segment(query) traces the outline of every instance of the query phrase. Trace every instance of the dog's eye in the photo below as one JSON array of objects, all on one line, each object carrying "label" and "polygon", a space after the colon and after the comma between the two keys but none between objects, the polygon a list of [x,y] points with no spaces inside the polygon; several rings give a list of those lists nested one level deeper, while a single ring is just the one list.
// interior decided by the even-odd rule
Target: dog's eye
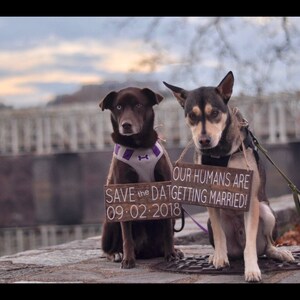
[{"label": "dog's eye", "polygon": [[190,120],[193,122],[197,121],[197,117],[194,113],[190,113],[189,116]]},{"label": "dog's eye", "polygon": [[122,108],[122,106],[121,105],[117,105],[116,108],[117,110],[121,110]]},{"label": "dog's eye", "polygon": [[215,118],[219,115],[219,111],[215,109],[213,111],[212,109],[211,116],[211,117]]},{"label": "dog's eye", "polygon": [[137,105],[136,103],[136,108],[140,109],[144,106],[142,104],[138,103]]}]

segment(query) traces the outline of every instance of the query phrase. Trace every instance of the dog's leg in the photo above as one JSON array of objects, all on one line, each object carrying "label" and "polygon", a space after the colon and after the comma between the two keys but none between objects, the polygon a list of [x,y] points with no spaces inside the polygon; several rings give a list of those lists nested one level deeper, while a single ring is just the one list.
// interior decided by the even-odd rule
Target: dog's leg
[{"label": "dog's leg", "polygon": [[108,260],[118,263],[122,261],[122,253],[115,253],[113,254],[107,254],[106,256]]},{"label": "dog's leg", "polygon": [[121,268],[127,269],[136,267],[135,266],[135,258],[134,247],[134,243],[132,235],[132,226],[131,222],[121,222],[122,235],[123,243],[123,259],[121,264]]},{"label": "dog's leg", "polygon": [[208,207],[209,217],[211,221],[212,230],[213,232],[215,249],[214,254],[209,257],[209,262],[213,264],[216,268],[221,268],[227,265],[229,265],[229,262],[227,254],[227,250],[226,237],[224,232],[221,226],[220,219],[220,213],[219,209],[212,208]]},{"label": "dog's leg", "polygon": [[261,281],[261,272],[259,268],[258,263],[256,243],[258,227],[259,217],[259,202],[256,196],[251,198],[249,211],[245,213],[244,217],[245,219],[246,243],[244,252],[245,272],[245,281]]},{"label": "dog's leg", "polygon": [[292,254],[289,250],[280,249],[275,247],[273,244],[272,239],[272,235],[275,224],[275,217],[270,208],[267,204],[263,203],[260,203],[260,217],[262,218],[263,222],[263,227],[264,225],[263,231],[267,241],[266,255],[271,258],[276,259],[282,261],[291,261],[295,260]]},{"label": "dog's leg", "polygon": [[110,223],[104,222],[102,232],[101,246],[104,253],[106,253],[108,259],[115,262],[120,262],[122,259],[122,245],[121,230],[120,223]]}]

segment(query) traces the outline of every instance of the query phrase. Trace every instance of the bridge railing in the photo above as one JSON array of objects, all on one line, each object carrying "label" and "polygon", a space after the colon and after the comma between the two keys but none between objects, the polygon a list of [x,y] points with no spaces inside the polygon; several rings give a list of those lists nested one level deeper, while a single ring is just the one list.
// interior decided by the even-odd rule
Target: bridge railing
[{"label": "bridge railing", "polygon": [[[41,154],[68,152],[97,151],[111,149],[112,143],[110,135],[112,131],[109,111],[102,112],[99,108],[97,103],[92,103],[81,105],[62,105],[50,107],[14,110],[0,110],[0,155]],[[234,98],[230,101],[231,105],[237,106],[249,122],[251,128],[259,139],[268,143],[284,143],[300,139],[300,100],[294,95],[280,94],[273,97],[257,99],[250,97]],[[184,112],[175,99],[166,99],[159,105],[154,108],[156,112],[155,123],[160,136],[167,140],[167,147],[180,146],[185,146],[191,135],[184,119]]]},{"label": "bridge railing", "polygon": [[83,239],[101,234],[101,224],[80,224],[76,225],[43,225],[32,227],[0,228],[0,256],[7,255],[28,250],[65,243],[70,241]]}]

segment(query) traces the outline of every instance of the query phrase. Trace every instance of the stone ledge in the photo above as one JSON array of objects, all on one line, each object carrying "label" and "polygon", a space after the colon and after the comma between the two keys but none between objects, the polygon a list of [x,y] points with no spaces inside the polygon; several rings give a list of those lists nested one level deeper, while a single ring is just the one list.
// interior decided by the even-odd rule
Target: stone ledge
[{"label": "stone ledge", "polygon": [[[102,238],[98,236],[84,240],[79,240],[60,245],[22,252],[13,255],[0,257],[0,283],[244,283],[244,277],[241,275],[213,275],[173,273],[169,273],[153,270],[151,266],[162,261],[163,258],[159,258],[147,260],[137,260],[137,268],[126,270],[120,268],[120,263],[114,263],[107,260],[100,247]],[[211,254],[213,250],[211,246],[207,244],[207,235],[199,230],[189,217],[186,220],[186,226],[183,231],[175,234],[177,246],[176,247],[182,250],[186,256]],[[279,219],[279,223],[283,226],[289,224],[293,219],[298,220],[299,218],[296,213],[292,196],[284,196],[279,198],[270,200],[271,205],[277,214]],[[263,283],[300,283],[300,270],[295,271],[285,271],[263,274]],[[207,218],[207,212],[194,215],[198,222],[205,225]],[[300,246],[288,247],[291,251],[300,251]]]},{"label": "stone ledge", "polygon": [[[37,250],[23,252],[13,255],[0,258],[0,283],[244,283],[244,275],[208,275],[198,274],[168,273],[157,270],[153,270],[153,265],[163,261],[163,258],[159,258],[146,260],[137,260],[137,268],[125,270],[120,268],[120,263],[116,263],[108,261],[100,248],[100,237],[95,237],[80,241],[76,241],[58,246],[54,246]],[[292,271],[278,272],[263,274],[263,283],[287,282],[292,283],[300,282],[300,270]],[[207,245],[180,245],[176,246],[183,251],[186,256],[211,254],[213,250],[211,246]],[[287,247],[295,251],[299,251],[300,247]]]}]

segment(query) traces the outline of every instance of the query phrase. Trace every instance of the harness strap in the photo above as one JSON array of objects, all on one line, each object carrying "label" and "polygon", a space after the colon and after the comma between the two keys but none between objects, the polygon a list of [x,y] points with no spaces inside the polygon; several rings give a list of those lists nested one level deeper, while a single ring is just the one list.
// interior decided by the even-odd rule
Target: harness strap
[{"label": "harness strap", "polygon": [[200,162],[204,165],[209,165],[218,166],[227,167],[229,160],[231,155],[219,157],[214,157],[207,155],[202,155],[201,159],[202,161]]},{"label": "harness strap", "polygon": [[256,145],[255,145],[252,133],[249,129],[248,127],[244,127],[244,129],[246,132],[246,136],[243,142],[246,149],[250,147],[251,149],[252,147],[253,151],[257,165],[259,164],[259,156]]},{"label": "harness strap", "polygon": [[[234,154],[241,151],[244,151],[243,146],[246,150],[248,148],[252,148],[254,153],[255,159],[258,166],[259,161],[259,157],[257,149],[254,143],[254,141],[251,135],[251,133],[248,127],[243,127],[243,131],[244,129],[246,133],[246,136],[242,142],[241,146],[239,147],[237,151],[233,153]],[[207,155],[202,154],[201,161],[203,165],[209,165],[227,167],[228,165],[229,160],[232,154],[227,156],[215,157]]]}]

